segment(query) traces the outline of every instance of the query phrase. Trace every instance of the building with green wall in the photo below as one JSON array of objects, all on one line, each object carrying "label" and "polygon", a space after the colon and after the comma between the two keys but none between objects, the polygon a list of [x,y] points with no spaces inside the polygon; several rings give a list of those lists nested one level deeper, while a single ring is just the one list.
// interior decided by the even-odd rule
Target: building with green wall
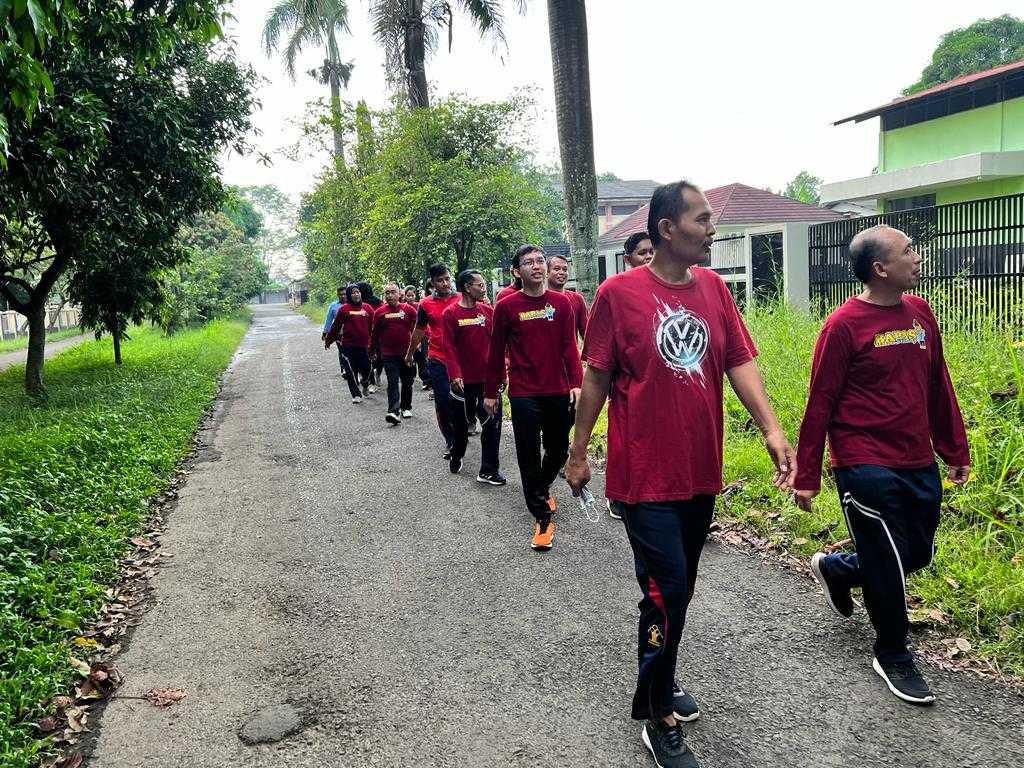
[{"label": "building with green wall", "polygon": [[838,209],[870,208],[880,213],[1024,193],[1024,60],[960,78],[838,121],[836,125],[879,118],[878,165],[871,175],[822,185],[822,204]]}]

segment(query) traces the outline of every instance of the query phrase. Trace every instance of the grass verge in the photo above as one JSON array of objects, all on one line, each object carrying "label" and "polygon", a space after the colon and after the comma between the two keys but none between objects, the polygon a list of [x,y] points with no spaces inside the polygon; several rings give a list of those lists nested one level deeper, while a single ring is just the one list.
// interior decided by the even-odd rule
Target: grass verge
[{"label": "grass verge", "polygon": [[[967,427],[972,456],[972,479],[961,488],[947,488],[933,565],[910,578],[908,591],[914,620],[939,626],[968,639],[979,654],[1005,672],[1024,676],[1024,407],[1024,353],[1019,338],[993,328],[977,327],[970,332],[948,327],[943,335],[946,357]],[[804,513],[770,486],[771,462],[742,405],[727,386],[724,481],[737,486],[720,512],[753,528],[776,545],[805,557],[822,547],[848,537],[834,484],[827,475],[813,513]],[[782,305],[748,313],[746,320],[761,353],[758,358],[773,405],[790,439],[795,442],[806,399],[811,354],[821,321]],[[606,414],[601,414],[591,448],[601,456],[607,427]]]},{"label": "grass verge", "polygon": [[[27,348],[28,344],[28,336],[5,340],[0,340],[0,355],[18,350]],[[53,342],[80,335],[84,332],[76,327],[53,332],[46,335],[46,339],[47,343]]]},{"label": "grass verge", "polygon": [[313,302],[308,302],[295,308],[297,312],[305,316],[318,326],[322,326],[326,317],[328,306],[317,304]]},{"label": "grass verge", "polygon": [[124,345],[124,366],[113,366],[110,339],[87,342],[52,359],[46,366],[47,405],[34,408],[23,394],[21,365],[0,373],[0,593],[0,768],[26,768],[37,763],[46,748],[32,723],[44,713],[43,706],[77,677],[70,663],[72,642],[82,625],[95,616],[107,585],[116,578],[119,559],[146,515],[148,500],[162,489],[188,448],[194,431],[217,390],[219,378],[247,328],[245,319],[219,321],[167,338],[154,329],[138,329]]}]

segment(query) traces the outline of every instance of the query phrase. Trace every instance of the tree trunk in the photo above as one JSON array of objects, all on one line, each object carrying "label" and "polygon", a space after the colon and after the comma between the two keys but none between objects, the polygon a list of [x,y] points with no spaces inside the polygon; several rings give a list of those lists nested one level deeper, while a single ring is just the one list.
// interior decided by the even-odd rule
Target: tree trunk
[{"label": "tree trunk", "polygon": [[553,68],[556,109],[568,234],[578,289],[591,301],[597,285],[597,223],[595,213],[597,202],[597,190],[594,161],[587,26],[585,0],[548,0],[549,29]]},{"label": "tree trunk", "polygon": [[43,375],[46,335],[46,305],[44,296],[37,306],[30,304],[27,308],[27,313],[29,329],[29,338],[25,377],[25,388],[29,395],[38,398],[44,396]]},{"label": "tree trunk", "polygon": [[422,0],[407,0],[406,6],[405,37],[405,63],[408,79],[408,92],[410,108],[429,107],[429,98],[425,68],[425,59],[426,55]]},{"label": "tree trunk", "polygon": [[334,148],[334,157],[339,166],[345,166],[343,129],[341,125],[341,87],[340,80],[337,70],[337,62],[331,62],[331,71],[329,79],[330,83],[331,96],[332,125]]},{"label": "tree trunk", "polygon": [[115,364],[119,366],[122,364],[121,347],[121,333],[120,329],[116,329],[112,335],[113,341],[114,354]]}]

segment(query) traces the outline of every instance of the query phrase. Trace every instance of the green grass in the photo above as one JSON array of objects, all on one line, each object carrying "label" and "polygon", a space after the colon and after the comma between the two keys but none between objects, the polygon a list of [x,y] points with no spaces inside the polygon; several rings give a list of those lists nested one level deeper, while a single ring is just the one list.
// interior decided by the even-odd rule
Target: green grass
[{"label": "green grass", "polygon": [[[949,622],[949,630],[970,639],[979,654],[1007,672],[1024,676],[1024,351],[1018,337],[986,326],[968,332],[947,326],[943,338],[946,356],[968,431],[972,455],[972,479],[961,488],[947,488],[934,565],[911,577],[908,591],[924,609],[939,609]],[[827,476],[812,513],[802,512],[771,487],[772,466],[757,433],[748,426],[748,414],[727,386],[724,482],[740,481],[741,487],[719,511],[750,526],[774,543],[805,558],[824,545],[848,537],[833,482]],[[787,434],[794,443],[805,403],[811,354],[821,321],[783,306],[749,313],[746,320],[760,351],[759,361],[772,402]],[[603,414],[591,445],[601,452],[607,425]]]},{"label": "green grass", "polygon": [[151,329],[137,329],[123,346],[124,366],[113,366],[110,339],[87,342],[48,361],[44,372],[49,399],[44,407],[33,407],[22,392],[22,365],[0,373],[0,585],[0,768],[23,768],[37,763],[46,748],[31,723],[45,713],[42,706],[76,679],[69,661],[69,643],[101,607],[104,589],[116,578],[119,558],[125,550],[126,539],[138,531],[147,512],[147,500],[164,488],[176,465],[189,449],[191,436],[217,390],[218,380],[246,329],[246,320],[224,320],[168,338]]},{"label": "green grass", "polygon": [[[28,337],[25,336],[6,340],[0,340],[0,354],[9,353],[21,349],[27,348],[28,344]],[[80,329],[76,327],[53,332],[46,335],[46,339],[47,343],[53,342],[79,335],[84,332]]]},{"label": "green grass", "polygon": [[305,316],[318,326],[322,326],[326,317],[328,306],[317,304],[313,302],[308,303],[297,306],[296,311]]}]

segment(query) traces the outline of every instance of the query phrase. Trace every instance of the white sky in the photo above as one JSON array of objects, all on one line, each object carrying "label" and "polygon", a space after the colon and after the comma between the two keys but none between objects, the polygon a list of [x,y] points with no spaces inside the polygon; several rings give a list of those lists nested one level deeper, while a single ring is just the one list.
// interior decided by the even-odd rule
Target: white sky
[{"label": "white sky", "polygon": [[[806,169],[830,182],[869,174],[876,163],[878,120],[832,127],[833,121],[886,102],[919,77],[942,33],[982,18],[1020,12],[1019,3],[993,0],[861,0],[851,3],[793,0],[773,3],[681,0],[589,0],[588,11],[596,167],[627,179],[650,178],[662,182],[685,177],[706,188],[737,182],[780,190],[798,171]],[[536,87],[540,105],[535,121],[534,151],[541,163],[558,160],[546,2],[530,0],[526,16],[517,15],[510,0],[506,26],[509,48],[503,65],[489,42],[482,42],[465,18],[457,15],[453,51],[443,47],[427,64],[428,79],[437,94],[464,93],[478,100],[500,100],[522,87]],[[306,102],[326,95],[326,89],[304,74],[289,82],[279,58],[267,59],[260,44],[262,25],[274,0],[235,0],[232,11],[237,20],[228,28],[240,56],[268,80],[259,93],[263,108],[254,119],[261,132],[253,141],[275,161],[268,169],[251,158],[230,157],[224,167],[226,181],[235,184],[276,184],[295,198],[313,185],[323,159],[292,162],[277,152],[299,136],[293,122],[301,116]],[[368,0],[351,0],[351,35],[341,41],[343,57],[356,63],[346,98],[380,108],[388,104],[382,55],[373,41],[368,24]],[[311,50],[298,70],[304,73],[324,57]]]}]

